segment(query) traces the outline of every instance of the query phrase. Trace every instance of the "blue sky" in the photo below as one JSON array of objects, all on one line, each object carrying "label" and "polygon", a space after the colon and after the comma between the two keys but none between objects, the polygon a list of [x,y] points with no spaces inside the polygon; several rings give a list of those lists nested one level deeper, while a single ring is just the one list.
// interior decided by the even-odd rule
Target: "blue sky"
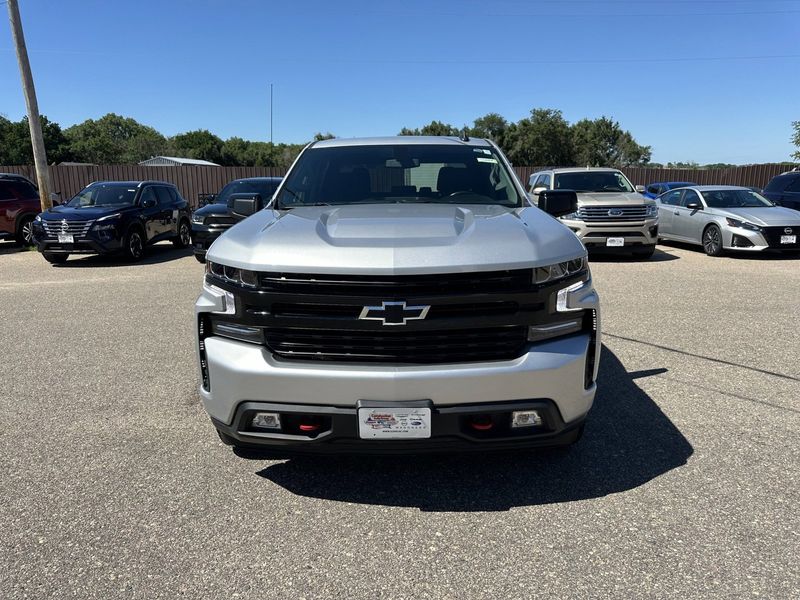
[{"label": "blue sky", "polygon": [[[269,140],[269,84],[274,83],[274,141],[303,142],[320,130],[344,137],[393,134],[437,119],[461,126],[491,111],[516,121],[535,107],[560,108],[569,122],[606,115],[617,119],[641,143],[653,146],[653,160],[745,163],[789,160],[791,120],[800,120],[800,46],[800,0],[545,1],[477,0],[328,1],[184,0],[149,1],[19,0],[42,114],[66,126],[110,112],[130,116],[169,135],[204,127],[223,137]],[[16,120],[26,114],[8,22],[4,17],[0,21],[0,113]]]}]

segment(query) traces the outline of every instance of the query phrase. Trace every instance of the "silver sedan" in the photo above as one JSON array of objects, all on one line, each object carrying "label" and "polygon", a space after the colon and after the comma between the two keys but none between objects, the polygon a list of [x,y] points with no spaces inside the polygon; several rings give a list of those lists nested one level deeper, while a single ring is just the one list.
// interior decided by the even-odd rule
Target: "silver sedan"
[{"label": "silver sedan", "polygon": [[788,208],[777,206],[759,194],[746,187],[730,186],[693,186],[666,192],[657,198],[659,213],[659,238],[701,245],[709,256],[718,256],[727,250],[755,251],[772,250],[800,250],[800,212]]}]

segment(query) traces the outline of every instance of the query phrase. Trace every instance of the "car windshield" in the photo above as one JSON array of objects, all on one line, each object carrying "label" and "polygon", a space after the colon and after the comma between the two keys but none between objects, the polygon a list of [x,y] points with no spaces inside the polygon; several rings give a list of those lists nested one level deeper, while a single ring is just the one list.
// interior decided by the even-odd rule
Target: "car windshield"
[{"label": "car windshield", "polygon": [[674,182],[666,184],[666,188],[669,190],[685,187],[688,187],[697,185],[697,184],[689,182]]},{"label": "car windshield", "polygon": [[277,182],[268,180],[238,180],[231,182],[224,186],[214,200],[214,203],[221,204],[227,204],[231,195],[235,194],[246,193],[259,194],[265,203],[270,200],[277,186]]},{"label": "car windshield", "polygon": [[709,208],[741,208],[770,207],[775,205],[759,194],[748,189],[740,190],[721,190],[703,191],[702,194]]},{"label": "car windshield", "polygon": [[132,205],[136,195],[136,187],[129,184],[113,183],[98,183],[89,185],[69,201],[66,205],[72,207],[113,206],[119,206]]},{"label": "car windshield", "polygon": [[304,152],[289,175],[277,199],[276,208],[283,209],[313,205],[424,203],[451,204],[493,204],[512,207],[521,206],[521,197],[512,182],[512,177],[495,150],[489,147],[476,147],[463,144],[390,144],[312,148]]},{"label": "car windshield", "polygon": [[622,173],[615,171],[582,171],[578,172],[559,173],[555,175],[555,189],[566,189],[578,192],[634,192],[633,188],[626,178]]}]

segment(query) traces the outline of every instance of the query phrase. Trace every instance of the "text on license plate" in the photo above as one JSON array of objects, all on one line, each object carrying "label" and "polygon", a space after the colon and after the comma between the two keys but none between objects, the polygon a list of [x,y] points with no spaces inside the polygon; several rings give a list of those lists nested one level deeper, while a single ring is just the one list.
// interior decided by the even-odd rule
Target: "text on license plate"
[{"label": "text on license plate", "polygon": [[781,235],[780,242],[782,244],[795,244],[797,239],[797,235]]},{"label": "text on license plate", "polygon": [[58,242],[64,244],[64,243],[68,243],[70,244],[74,242],[74,240],[73,235],[69,234],[58,234]]},{"label": "text on license plate", "polygon": [[359,437],[363,439],[406,439],[431,438],[431,409],[418,407],[380,407],[358,408],[359,430]]},{"label": "text on license plate", "polygon": [[606,241],[606,247],[620,247],[624,246],[624,238],[620,237],[609,237]]}]

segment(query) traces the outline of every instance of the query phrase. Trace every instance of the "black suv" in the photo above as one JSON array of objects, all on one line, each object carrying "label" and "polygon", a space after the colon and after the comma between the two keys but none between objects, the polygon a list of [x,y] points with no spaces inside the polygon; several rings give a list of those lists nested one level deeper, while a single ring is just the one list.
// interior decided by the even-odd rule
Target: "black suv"
[{"label": "black suv", "polygon": [[800,211],[800,171],[792,171],[773,177],[764,189],[762,195],[777,204],[785,207]]},{"label": "black suv", "polygon": [[70,254],[106,254],[122,252],[128,260],[139,260],[144,254],[146,245],[169,239],[179,248],[186,247],[190,241],[190,209],[174,185],[157,181],[136,181],[130,182],[108,181],[92,183],[64,205],[52,208],[38,215],[33,222],[33,238],[47,262],[64,263]]},{"label": "black suv", "polygon": [[232,214],[232,200],[235,195],[245,194],[250,195],[258,194],[265,205],[270,200],[281,181],[282,177],[258,177],[234,180],[230,182],[215,196],[211,196],[211,202],[195,211],[192,216],[192,226],[191,237],[195,258],[200,262],[205,262],[206,252],[215,239],[226,230],[242,218]]}]

